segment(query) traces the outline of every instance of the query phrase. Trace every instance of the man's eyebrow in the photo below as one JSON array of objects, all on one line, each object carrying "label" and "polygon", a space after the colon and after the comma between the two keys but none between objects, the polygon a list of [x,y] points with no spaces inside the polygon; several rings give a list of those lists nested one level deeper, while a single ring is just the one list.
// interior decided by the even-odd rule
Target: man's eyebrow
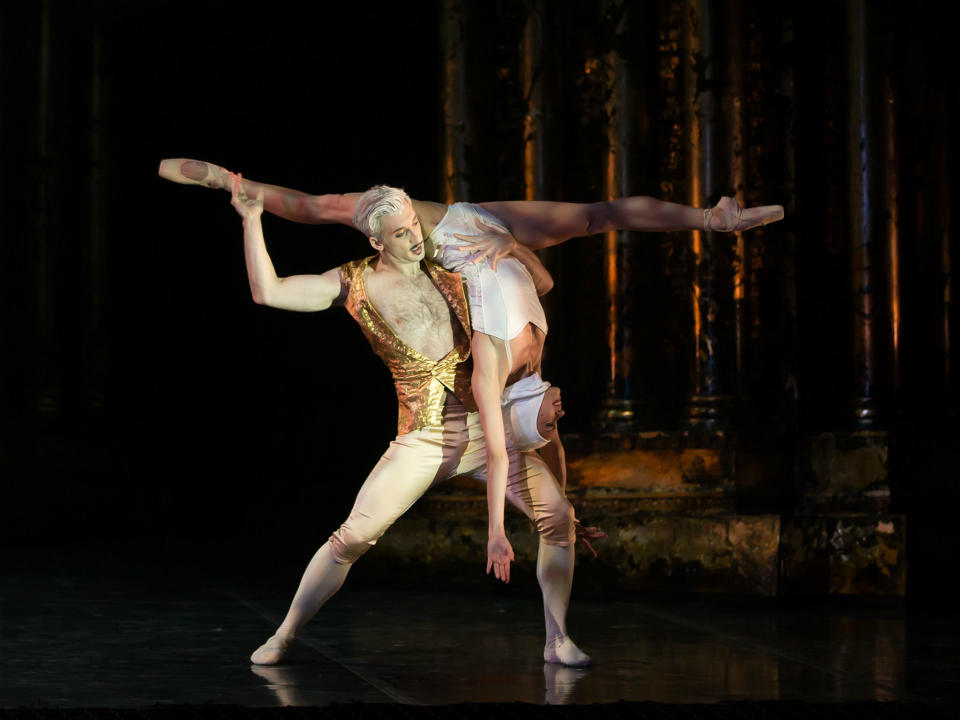
[{"label": "man's eyebrow", "polygon": [[410,227],[417,221],[418,217],[414,215],[414,218],[409,224],[401,226],[395,229],[394,233],[396,234],[402,231],[406,230]]}]

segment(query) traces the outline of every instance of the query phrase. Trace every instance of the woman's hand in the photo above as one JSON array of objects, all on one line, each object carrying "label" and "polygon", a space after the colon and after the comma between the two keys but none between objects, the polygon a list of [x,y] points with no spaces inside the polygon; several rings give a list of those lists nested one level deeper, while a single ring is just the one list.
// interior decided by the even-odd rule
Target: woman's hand
[{"label": "woman's hand", "polygon": [[510,575],[510,562],[514,560],[514,553],[512,547],[506,537],[504,531],[491,532],[488,541],[488,557],[486,569],[488,575],[493,567],[496,578],[506,583],[509,583]]},{"label": "woman's hand", "polygon": [[517,242],[513,235],[501,226],[487,223],[479,218],[475,218],[475,224],[479,234],[473,235],[466,235],[454,233],[454,237],[469,243],[456,249],[460,252],[475,254],[472,261],[476,265],[485,259],[489,261],[491,269],[495,270],[499,260],[510,255],[517,246]]},{"label": "woman's hand", "polygon": [[262,215],[264,206],[263,197],[263,188],[260,189],[256,198],[252,199],[247,196],[243,189],[242,178],[242,174],[236,174],[230,173],[231,192],[232,194],[231,203],[241,217],[246,220],[251,219],[258,218]]},{"label": "woman's hand", "polygon": [[597,527],[593,526],[583,526],[578,519],[574,519],[576,539],[584,544],[596,559],[597,554],[589,540],[594,540],[607,538],[607,534]]}]

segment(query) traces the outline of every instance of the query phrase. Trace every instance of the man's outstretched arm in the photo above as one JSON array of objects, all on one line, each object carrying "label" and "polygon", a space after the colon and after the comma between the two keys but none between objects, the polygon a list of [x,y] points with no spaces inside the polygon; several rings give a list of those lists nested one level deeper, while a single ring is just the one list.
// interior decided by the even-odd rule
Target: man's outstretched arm
[{"label": "man's outstretched arm", "polygon": [[299,275],[282,278],[277,277],[272,261],[266,249],[261,220],[263,209],[263,198],[259,195],[252,199],[241,190],[241,180],[238,176],[233,179],[231,203],[243,219],[245,259],[252,297],[256,303],[282,309],[307,312],[324,310],[330,307],[340,294],[341,280],[339,268],[335,268],[320,275]]},{"label": "man's outstretched arm", "polygon": [[581,203],[538,201],[497,201],[479,204],[505,223],[518,242],[533,249],[548,247],[573,238],[619,230],[662,232],[680,230],[697,230],[726,231],[745,230],[782,219],[783,207],[777,204],[743,209],[732,197],[724,197],[714,208],[696,208],[645,196],[634,196],[605,202]]},{"label": "man's outstretched arm", "polygon": [[[353,227],[352,221],[355,202],[360,193],[313,195],[284,187],[262,183],[244,178],[241,189],[249,197],[257,197],[262,190],[265,211],[292,221],[308,224],[340,223]],[[231,191],[230,170],[204,161],[182,158],[162,159],[157,173],[165,179],[182,184],[200,185],[206,187]]]}]

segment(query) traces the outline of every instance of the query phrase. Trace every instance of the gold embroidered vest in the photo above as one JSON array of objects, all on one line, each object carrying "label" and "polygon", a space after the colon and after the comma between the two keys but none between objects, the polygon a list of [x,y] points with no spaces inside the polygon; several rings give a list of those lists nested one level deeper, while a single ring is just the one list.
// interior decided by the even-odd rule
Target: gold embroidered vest
[{"label": "gold embroidered vest", "polygon": [[356,320],[375,353],[381,358],[390,371],[394,380],[399,404],[398,435],[432,425],[441,425],[447,390],[452,391],[469,410],[476,410],[470,384],[472,364],[466,362],[470,354],[470,322],[467,303],[460,275],[449,272],[427,261],[423,261],[426,270],[458,320],[461,328],[454,328],[455,347],[444,357],[437,361],[426,357],[404,343],[381,316],[367,296],[364,280],[364,270],[377,255],[343,264],[340,268],[342,286],[340,298],[350,315]]}]

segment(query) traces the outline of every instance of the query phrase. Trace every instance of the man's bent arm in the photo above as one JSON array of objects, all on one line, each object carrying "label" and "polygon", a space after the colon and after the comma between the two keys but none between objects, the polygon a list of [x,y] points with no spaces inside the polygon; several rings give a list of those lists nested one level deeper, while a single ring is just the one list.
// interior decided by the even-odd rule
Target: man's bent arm
[{"label": "man's bent arm", "polygon": [[241,189],[241,178],[234,177],[231,184],[232,194],[231,203],[243,220],[245,258],[251,292],[255,302],[277,308],[298,311],[317,311],[327,309],[339,297],[341,290],[341,277],[339,268],[334,268],[321,275],[300,275],[283,278],[277,277],[272,261],[267,251],[262,226],[263,198],[250,199]]},{"label": "man's bent arm", "polygon": [[302,312],[319,311],[329,308],[340,294],[341,280],[339,268],[334,268],[320,275],[297,275],[278,278],[265,245],[260,218],[244,218],[244,249],[249,282],[253,298],[256,303],[276,308]]},{"label": "man's bent arm", "polygon": [[[313,195],[280,186],[266,184],[243,178],[242,189],[249,197],[256,197],[262,189],[265,211],[292,221],[308,224],[340,223],[353,227],[353,215],[356,199],[361,193]],[[158,173],[161,177],[177,183],[197,185],[230,191],[230,172],[224,168],[204,161],[182,158],[161,160]]]}]

